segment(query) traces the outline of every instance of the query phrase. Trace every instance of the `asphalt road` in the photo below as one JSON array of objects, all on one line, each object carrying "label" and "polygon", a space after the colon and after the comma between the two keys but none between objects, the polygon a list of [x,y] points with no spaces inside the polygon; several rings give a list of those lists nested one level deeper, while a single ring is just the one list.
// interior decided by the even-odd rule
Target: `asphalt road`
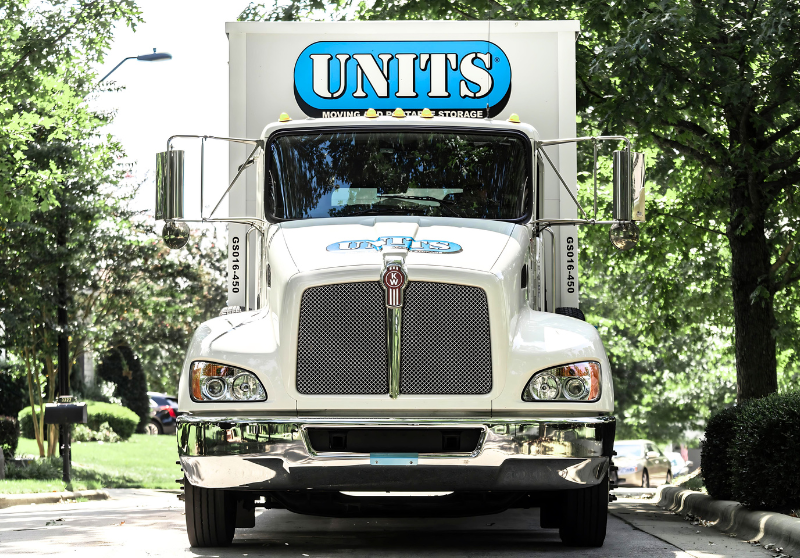
[{"label": "asphalt road", "polygon": [[[0,557],[66,555],[85,557],[129,556],[288,557],[326,557],[330,556],[365,557],[513,557],[546,555],[550,556],[680,558],[690,557],[755,556],[765,558],[768,554],[739,541],[728,539],[709,528],[704,529],[701,542],[691,535],[695,528],[676,516],[660,516],[636,503],[630,508],[615,503],[615,512],[623,515],[610,516],[605,546],[598,549],[569,548],[561,545],[557,531],[538,528],[538,512],[534,510],[512,510],[496,515],[454,519],[331,519],[298,515],[284,510],[257,510],[256,528],[238,530],[232,547],[224,549],[191,549],[186,538],[182,503],[172,494],[134,490],[130,491],[111,491],[114,499],[106,501],[12,507],[0,511]],[[670,525],[673,531],[681,530],[683,538],[653,536],[641,529],[645,528],[657,534],[662,525]],[[688,553],[678,546],[689,547]]]}]

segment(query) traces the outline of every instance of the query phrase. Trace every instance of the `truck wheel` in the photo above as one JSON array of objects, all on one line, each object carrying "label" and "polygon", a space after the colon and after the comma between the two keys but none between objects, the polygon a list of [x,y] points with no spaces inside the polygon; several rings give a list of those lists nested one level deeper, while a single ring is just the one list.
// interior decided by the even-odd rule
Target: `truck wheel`
[{"label": "truck wheel", "polygon": [[585,317],[583,312],[579,308],[571,307],[557,307],[554,313],[566,316],[585,321]]},{"label": "truck wheel", "polygon": [[235,496],[231,493],[223,490],[202,488],[194,486],[184,479],[185,495],[185,512],[188,538],[192,547],[218,547],[230,545],[234,536],[236,516],[236,503]]},{"label": "truck wheel", "polygon": [[606,476],[598,485],[587,488],[565,491],[564,513],[559,531],[560,537],[563,543],[569,546],[592,547],[599,547],[603,545],[606,533],[609,493],[608,477]]}]

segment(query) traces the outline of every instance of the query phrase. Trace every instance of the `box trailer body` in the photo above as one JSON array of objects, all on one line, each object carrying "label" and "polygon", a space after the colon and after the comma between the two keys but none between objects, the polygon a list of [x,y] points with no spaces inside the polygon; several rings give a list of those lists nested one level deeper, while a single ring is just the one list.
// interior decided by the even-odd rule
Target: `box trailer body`
[{"label": "box trailer body", "polygon": [[[228,306],[219,317],[199,325],[189,346],[180,381],[178,442],[185,479],[188,533],[193,546],[228,544],[236,527],[251,527],[256,504],[321,515],[485,514],[513,507],[542,507],[542,526],[558,527],[565,543],[597,546],[603,543],[615,425],[610,365],[596,329],[581,318],[579,302],[577,223],[596,223],[577,215],[575,44],[578,22],[429,22],[227,23],[230,51],[230,160],[228,266]],[[170,227],[184,226],[176,175],[182,175],[182,157],[171,148],[159,156],[158,212]],[[615,227],[631,231],[634,175],[644,168],[628,146],[616,175]],[[373,492],[449,492],[421,506],[416,498],[361,496]]]},{"label": "box trailer body", "polygon": [[[229,136],[257,139],[267,123],[275,121],[283,111],[294,119],[362,116],[369,107],[388,115],[398,106],[409,112],[430,108],[436,117],[464,117],[479,120],[486,116],[487,99],[464,99],[459,96],[463,55],[473,52],[492,53],[493,69],[507,59],[510,80],[495,85],[497,100],[489,107],[492,119],[505,122],[512,113],[535,128],[541,138],[572,138],[576,136],[575,38],[580,26],[577,21],[485,21],[473,22],[401,21],[393,22],[338,22],[334,23],[240,22],[225,24],[230,46]],[[394,56],[389,62],[388,97],[378,97],[371,91],[366,99],[351,97],[358,84],[355,60],[349,58],[349,89],[338,99],[329,99],[329,106],[316,110],[304,103],[297,91],[297,79],[312,83],[315,76],[299,73],[298,63],[310,60],[309,46],[328,43],[332,54],[358,54],[360,46],[377,57],[385,52]],[[566,271],[567,259],[577,266],[577,227],[568,226],[553,228],[556,243],[555,302],[548,291],[548,307],[579,307],[578,269]],[[546,165],[544,187],[541,192],[542,216],[567,219],[578,218],[577,208],[550,167]],[[448,53],[448,49],[459,56],[457,71],[448,66],[448,98],[430,98],[430,70],[419,69],[419,55]],[[257,215],[263,204],[262,191],[255,171],[249,171],[245,182],[238,182],[230,192],[229,215]],[[548,148],[548,153],[574,194],[577,190],[577,154],[574,142]],[[415,97],[398,97],[398,54],[417,54]],[[230,145],[230,172],[232,180],[248,151],[247,145]],[[233,292],[229,245],[229,306],[245,305],[245,291]],[[551,237],[544,238],[545,263],[550,270]],[[246,225],[231,225],[229,239],[242,236]],[[328,73],[335,88],[339,89],[338,67]],[[250,277],[249,296],[255,301],[255,281]],[[251,270],[258,267],[255,260],[249,262]],[[335,67],[338,61],[333,55],[330,64]],[[313,62],[305,70],[313,70]]]}]

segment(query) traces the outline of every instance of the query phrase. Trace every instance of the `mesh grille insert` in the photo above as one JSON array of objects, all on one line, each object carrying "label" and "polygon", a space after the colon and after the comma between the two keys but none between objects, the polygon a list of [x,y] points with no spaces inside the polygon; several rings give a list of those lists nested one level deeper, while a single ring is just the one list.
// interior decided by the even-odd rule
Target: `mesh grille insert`
[{"label": "mesh grille insert", "polygon": [[388,370],[386,340],[386,314],[382,288],[378,282],[357,282],[319,286],[307,289],[301,298],[297,361],[297,391],[303,394],[388,394]]},{"label": "mesh grille insert", "polygon": [[406,291],[401,333],[402,345],[400,391],[404,394],[481,394],[490,393],[492,386],[491,345],[488,306],[485,291],[476,287],[439,283],[411,281]]}]

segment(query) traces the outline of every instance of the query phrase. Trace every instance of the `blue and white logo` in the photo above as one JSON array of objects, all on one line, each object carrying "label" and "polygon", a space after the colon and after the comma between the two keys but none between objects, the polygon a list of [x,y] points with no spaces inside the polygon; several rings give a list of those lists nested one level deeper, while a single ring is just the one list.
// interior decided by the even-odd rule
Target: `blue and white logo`
[{"label": "blue and white logo", "polygon": [[429,108],[438,116],[486,117],[487,105],[490,117],[498,114],[508,101],[511,90],[511,67],[507,55],[493,42],[473,41],[343,41],[317,42],[307,47],[297,59],[294,72],[295,94],[299,105],[310,116],[356,116],[370,107],[388,114],[397,107],[412,111]]},{"label": "blue and white logo", "polygon": [[431,240],[416,240],[411,237],[380,237],[376,240],[362,240],[340,241],[327,246],[327,251],[339,251],[372,250],[381,251],[384,247],[391,248],[406,248],[409,252],[430,253],[455,253],[463,251],[461,246],[455,243],[447,241]]}]

